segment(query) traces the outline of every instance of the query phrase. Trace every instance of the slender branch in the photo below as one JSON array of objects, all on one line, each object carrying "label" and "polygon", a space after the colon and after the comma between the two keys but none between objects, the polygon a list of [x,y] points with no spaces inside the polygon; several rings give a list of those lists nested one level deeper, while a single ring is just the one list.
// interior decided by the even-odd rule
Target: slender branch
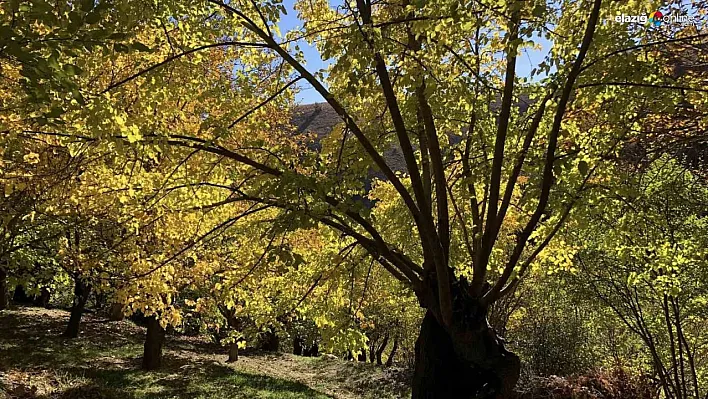
[{"label": "slender branch", "polygon": [[273,100],[278,96],[285,91],[291,86],[303,78],[301,76],[292,80],[270,96],[261,102],[255,107],[252,108],[247,112],[242,115],[231,123],[228,127],[230,129],[245,119],[253,113],[267,104]]},{"label": "slender branch", "polygon": [[110,85],[99,94],[103,94],[106,93],[145,74],[169,63],[177,59],[199,51],[212,48],[232,46],[253,47],[258,47],[265,48],[266,44],[234,41],[228,41],[224,42],[214,43],[200,46],[169,57],[162,61],[138,72],[116,83]]},{"label": "slender branch", "polygon": [[499,205],[498,201],[500,192],[501,177],[504,160],[504,154],[513,99],[517,54],[518,48],[516,43],[519,35],[520,12],[516,11],[512,17],[508,40],[509,44],[507,51],[507,60],[503,93],[499,118],[497,128],[489,187],[489,197],[485,228],[482,240],[481,250],[473,267],[473,276],[472,283],[470,288],[473,296],[478,297],[482,294],[482,288],[486,276],[487,266],[498,228],[501,223],[497,221],[497,210]]},{"label": "slender branch", "polygon": [[599,17],[602,0],[594,0],[593,6],[579,51],[566,80],[558,104],[548,140],[548,145],[541,186],[540,198],[535,211],[523,230],[519,233],[517,243],[509,260],[502,274],[493,287],[483,296],[483,302],[487,304],[494,298],[496,298],[510,277],[518,261],[522,254],[527,242],[537,225],[546,209],[554,179],[553,172],[553,166],[555,159],[555,151],[562,122],[576,81],[581,71],[582,64],[592,42]]},{"label": "slender branch", "polygon": [[599,62],[603,61],[613,56],[627,52],[648,47],[654,46],[658,46],[667,44],[680,42],[691,41],[695,39],[699,39],[703,38],[708,37],[708,34],[699,34],[697,35],[689,36],[687,37],[670,39],[659,41],[641,44],[636,45],[625,48],[619,49],[608,53],[601,56],[596,59],[589,62],[580,69],[583,71],[591,67]]},{"label": "slender branch", "polygon": [[646,83],[626,82],[616,82],[613,81],[609,82],[600,82],[590,83],[578,85],[578,88],[583,88],[603,86],[610,86],[633,87],[674,90],[691,91],[707,93],[708,89],[687,87],[683,86],[664,85],[650,84]]}]

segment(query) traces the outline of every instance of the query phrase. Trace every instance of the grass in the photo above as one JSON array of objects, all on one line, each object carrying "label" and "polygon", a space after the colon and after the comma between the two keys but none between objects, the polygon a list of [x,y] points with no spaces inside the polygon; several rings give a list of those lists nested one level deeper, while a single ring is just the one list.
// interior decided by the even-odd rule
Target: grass
[{"label": "grass", "polygon": [[120,399],[181,398],[215,399],[219,398],[310,399],[392,398],[407,396],[405,384],[391,379],[381,368],[366,364],[359,364],[324,358],[313,359],[284,354],[254,353],[241,357],[236,364],[227,364],[221,349],[202,340],[186,337],[168,336],[162,368],[158,371],[144,373],[140,368],[144,330],[129,322],[108,322],[88,314],[82,325],[82,334],[77,340],[59,337],[69,316],[63,311],[32,308],[20,308],[16,310],[0,312],[0,398],[21,399],[46,399],[95,398]]}]

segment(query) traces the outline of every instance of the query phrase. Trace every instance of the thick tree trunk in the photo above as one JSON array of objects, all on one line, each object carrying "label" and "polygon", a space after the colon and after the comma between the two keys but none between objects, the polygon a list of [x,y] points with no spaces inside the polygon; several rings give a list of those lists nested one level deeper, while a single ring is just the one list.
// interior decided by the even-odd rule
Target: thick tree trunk
[{"label": "thick tree trunk", "polygon": [[228,358],[227,362],[236,362],[238,359],[238,353],[239,351],[238,346],[238,342],[234,342],[230,344]]},{"label": "thick tree trunk", "polygon": [[39,296],[35,298],[35,305],[40,307],[49,308],[49,304],[51,296],[51,294],[48,288],[44,287],[42,287]]},{"label": "thick tree trunk", "polygon": [[85,306],[90,294],[91,287],[83,281],[80,277],[75,277],[74,297],[69,322],[63,336],[70,338],[74,338],[78,337],[80,330],[80,324],[83,313],[85,309]]},{"label": "thick tree trunk", "polygon": [[165,338],[165,331],[155,316],[146,318],[147,324],[147,329],[144,347],[144,352],[142,364],[142,368],[145,370],[155,370],[160,368],[162,359],[162,349]]},{"label": "thick tree trunk", "polygon": [[4,269],[0,269],[0,310],[8,309],[8,305],[7,288],[8,290],[7,281],[7,274]]},{"label": "thick tree trunk", "polygon": [[382,359],[382,355],[388,343],[389,339],[389,334],[385,335],[384,339],[380,346],[376,352],[376,362],[379,366],[383,364]]},{"label": "thick tree trunk", "polygon": [[399,344],[399,343],[397,336],[394,340],[393,346],[385,364],[386,367],[390,367],[393,365],[394,357],[397,351]]},{"label": "thick tree trunk", "polygon": [[440,325],[432,313],[429,310],[424,318],[415,348],[416,358],[413,382],[412,399],[435,399],[439,398],[454,399],[506,399],[511,398],[513,388],[519,376],[520,362],[517,356],[505,350],[494,334],[494,332],[485,325],[476,330],[461,333],[457,332],[452,335]]},{"label": "thick tree trunk", "polygon": [[110,321],[121,321],[123,320],[125,316],[123,312],[123,305],[120,303],[115,302],[111,304],[111,305],[108,316]]}]

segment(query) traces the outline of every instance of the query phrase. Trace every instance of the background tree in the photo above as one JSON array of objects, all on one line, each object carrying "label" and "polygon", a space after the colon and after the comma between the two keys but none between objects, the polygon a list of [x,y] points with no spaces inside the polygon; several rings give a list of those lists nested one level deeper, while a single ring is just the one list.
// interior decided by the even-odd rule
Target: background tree
[{"label": "background tree", "polygon": [[627,177],[633,188],[625,195],[618,195],[615,203],[607,202],[608,207],[592,216],[597,223],[588,237],[592,237],[591,245],[578,255],[578,260],[588,278],[587,285],[607,307],[611,309],[626,326],[642,340],[648,363],[652,365],[654,374],[660,381],[666,397],[679,398],[698,398],[705,396],[704,377],[701,370],[705,362],[704,309],[706,290],[699,281],[705,278],[705,256],[702,241],[705,236],[705,211],[706,191],[705,184],[668,157],[663,157],[654,162],[643,174]]}]

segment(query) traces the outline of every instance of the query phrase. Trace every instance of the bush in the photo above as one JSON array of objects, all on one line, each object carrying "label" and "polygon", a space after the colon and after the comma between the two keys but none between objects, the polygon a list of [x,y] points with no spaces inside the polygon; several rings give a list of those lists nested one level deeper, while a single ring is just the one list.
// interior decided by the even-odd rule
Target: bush
[{"label": "bush", "polygon": [[525,387],[519,390],[515,399],[644,399],[659,399],[659,389],[658,384],[647,376],[627,373],[624,369],[616,369],[611,371],[598,370],[586,375],[567,377],[552,376],[546,377],[534,377],[524,383]]}]

